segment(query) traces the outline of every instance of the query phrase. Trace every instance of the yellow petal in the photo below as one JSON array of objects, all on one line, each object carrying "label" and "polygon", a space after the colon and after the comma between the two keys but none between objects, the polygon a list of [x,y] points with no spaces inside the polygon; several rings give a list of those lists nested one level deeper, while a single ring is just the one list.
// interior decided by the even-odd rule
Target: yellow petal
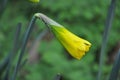
[{"label": "yellow petal", "polygon": [[86,53],[89,49],[91,45],[91,43],[83,39],[78,37],[69,31],[65,28],[64,27],[60,27],[52,25],[51,24],[51,28],[57,38],[67,50],[73,57],[77,59],[81,59],[84,54],[85,56],[85,51]]}]

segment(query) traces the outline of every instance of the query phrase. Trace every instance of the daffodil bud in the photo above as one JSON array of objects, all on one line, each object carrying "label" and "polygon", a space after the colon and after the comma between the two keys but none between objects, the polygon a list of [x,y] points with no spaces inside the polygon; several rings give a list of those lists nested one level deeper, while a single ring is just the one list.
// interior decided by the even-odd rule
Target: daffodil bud
[{"label": "daffodil bud", "polygon": [[36,13],[35,16],[43,20],[44,23],[49,26],[51,30],[54,34],[56,37],[60,42],[66,49],[70,54],[72,56],[75,58],[80,60],[83,56],[84,54],[85,56],[85,52],[89,51],[90,46],[91,48],[91,43],[86,40],[83,39],[77,36],[69,31],[64,27],[58,23],[49,18],[43,14],[39,13]]},{"label": "daffodil bud", "polygon": [[35,3],[37,3],[41,0],[28,0]]}]

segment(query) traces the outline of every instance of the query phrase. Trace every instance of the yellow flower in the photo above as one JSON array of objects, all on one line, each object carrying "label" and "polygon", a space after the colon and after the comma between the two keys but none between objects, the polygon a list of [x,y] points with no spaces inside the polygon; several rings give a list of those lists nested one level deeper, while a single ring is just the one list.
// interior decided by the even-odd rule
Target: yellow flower
[{"label": "yellow flower", "polygon": [[41,0],[28,0],[35,3],[37,3]]},{"label": "yellow flower", "polygon": [[36,13],[38,14],[35,14],[35,16],[40,18],[41,19],[48,25],[51,30],[55,35],[56,37],[66,49],[71,55],[72,56],[75,58],[80,60],[83,56],[84,54],[85,56],[85,52],[89,51],[89,49],[91,45],[91,43],[86,40],[83,39],[77,36],[69,31],[61,25],[51,19],[44,15],[40,13]]}]

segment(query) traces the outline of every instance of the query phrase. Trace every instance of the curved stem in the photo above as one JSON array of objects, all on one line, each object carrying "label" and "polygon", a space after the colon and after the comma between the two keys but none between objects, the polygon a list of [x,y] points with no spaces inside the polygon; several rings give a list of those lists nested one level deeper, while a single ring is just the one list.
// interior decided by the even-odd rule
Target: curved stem
[{"label": "curved stem", "polygon": [[13,75],[11,79],[11,80],[15,80],[17,74],[21,63],[22,57],[23,59],[23,53],[24,55],[26,45],[30,36],[31,31],[32,32],[35,22],[37,18],[41,19],[47,26],[50,24],[56,24],[61,26],[61,25],[49,18],[43,14],[41,13],[36,13],[33,17],[26,32],[24,37],[23,44],[22,45],[20,54],[16,65],[15,68]]},{"label": "curved stem", "polygon": [[33,17],[26,32],[24,37],[23,44],[22,45],[20,54],[16,65],[15,68],[13,75],[11,79],[11,80],[15,80],[17,74],[19,69],[19,67],[21,63],[22,57],[23,59],[23,53],[24,55],[26,45],[30,36],[31,31],[32,32],[35,22],[37,18],[38,17],[33,16]]}]

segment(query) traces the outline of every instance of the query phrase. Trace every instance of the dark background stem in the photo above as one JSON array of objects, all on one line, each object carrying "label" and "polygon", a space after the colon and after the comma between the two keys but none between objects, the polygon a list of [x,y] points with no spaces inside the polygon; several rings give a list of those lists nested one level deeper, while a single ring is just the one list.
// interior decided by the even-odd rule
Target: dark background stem
[{"label": "dark background stem", "polygon": [[103,36],[102,44],[100,52],[99,65],[99,69],[97,77],[97,80],[103,80],[101,79],[102,75],[102,69],[104,64],[105,50],[107,45],[108,39],[108,38],[112,24],[115,11],[116,1],[117,0],[111,0],[111,3],[109,7],[107,17],[105,26],[105,30]]}]

